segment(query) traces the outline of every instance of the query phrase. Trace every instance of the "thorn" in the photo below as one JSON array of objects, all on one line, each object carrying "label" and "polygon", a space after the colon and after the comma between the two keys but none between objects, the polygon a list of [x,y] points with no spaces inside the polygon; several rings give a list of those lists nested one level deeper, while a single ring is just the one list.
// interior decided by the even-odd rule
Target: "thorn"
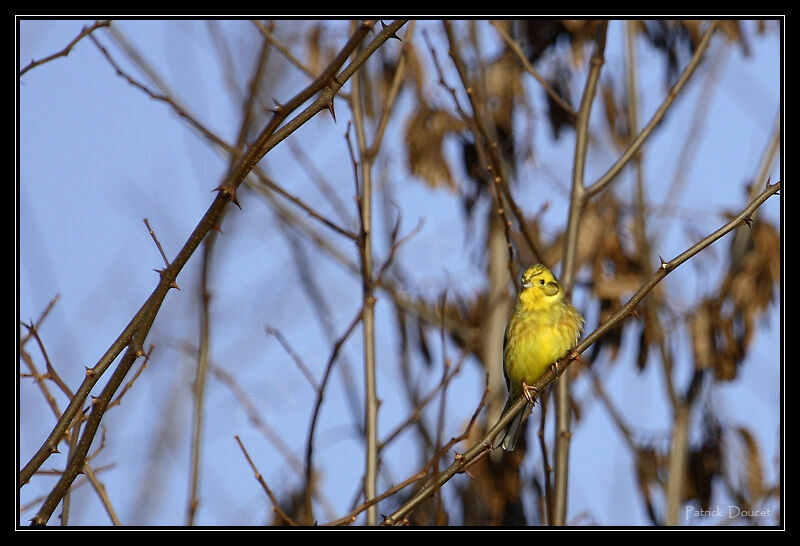
[{"label": "thorn", "polygon": [[93,369],[88,367],[89,366],[85,366],[85,376],[88,377],[92,377],[95,373]]},{"label": "thorn", "polygon": [[98,401],[98,398],[94,396],[90,395],[91,401],[91,405],[94,406],[95,406]]},{"label": "thorn", "polygon": [[278,114],[284,111],[284,105],[279,102],[278,100],[273,97],[272,98],[272,99],[275,105],[273,108],[271,108],[265,109],[269,112],[271,112],[275,114]]},{"label": "thorn", "polygon": [[146,354],[141,347],[137,347],[135,351],[135,356],[138,358],[143,356],[146,357]]},{"label": "thorn", "polygon": [[665,270],[667,270],[669,266],[669,264],[663,260],[663,259],[659,254],[660,265],[660,269]]},{"label": "thorn", "polygon": [[60,452],[57,447],[58,446],[52,446],[49,448],[49,452],[52,454],[60,454]]},{"label": "thorn", "polygon": [[[401,40],[396,34],[396,32],[389,37],[392,38],[397,39],[397,40],[402,42],[402,38]],[[383,29],[387,29],[387,25],[381,19],[381,24]]]},{"label": "thorn", "polygon": [[[361,23],[362,27],[364,27],[369,28],[371,32],[372,30],[374,33],[374,28],[375,24],[374,22],[370,22],[367,20],[363,20]],[[381,20],[382,24],[384,23]]]},{"label": "thorn", "polygon": [[771,186],[770,182],[771,180],[771,176],[769,176],[765,186],[765,189],[769,189]]},{"label": "thorn", "polygon": [[747,225],[747,227],[751,229],[751,225],[753,221],[752,217],[748,216],[742,219],[742,221]]},{"label": "thorn", "polygon": [[331,97],[328,102],[325,106],[329,111],[331,115],[333,118],[334,122],[336,122],[336,118],[335,114],[333,97]]},{"label": "thorn", "polygon": [[236,196],[236,188],[230,185],[222,184],[216,188],[211,191],[219,191],[223,198],[234,203],[241,211],[241,207]]},{"label": "thorn", "polygon": [[224,232],[223,232],[218,224],[214,224],[211,228],[211,230],[219,232],[219,233],[224,235]]},{"label": "thorn", "polygon": [[[159,274],[162,279],[166,273],[166,269],[152,269]],[[180,290],[175,280],[173,280],[170,286],[170,288],[175,288],[179,290]],[[137,351],[140,350],[139,348]]]},{"label": "thorn", "polygon": [[637,309],[633,309],[631,313],[638,321],[641,321],[641,317]]}]

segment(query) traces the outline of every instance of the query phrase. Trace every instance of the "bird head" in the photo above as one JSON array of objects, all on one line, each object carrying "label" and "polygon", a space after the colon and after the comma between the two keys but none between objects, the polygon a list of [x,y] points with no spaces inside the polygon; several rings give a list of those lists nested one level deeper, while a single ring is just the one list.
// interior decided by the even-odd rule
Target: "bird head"
[{"label": "bird head", "polygon": [[521,291],[519,297],[521,302],[527,307],[533,309],[549,306],[562,300],[564,296],[564,292],[557,280],[549,269],[541,264],[537,264],[527,269],[521,276]]}]

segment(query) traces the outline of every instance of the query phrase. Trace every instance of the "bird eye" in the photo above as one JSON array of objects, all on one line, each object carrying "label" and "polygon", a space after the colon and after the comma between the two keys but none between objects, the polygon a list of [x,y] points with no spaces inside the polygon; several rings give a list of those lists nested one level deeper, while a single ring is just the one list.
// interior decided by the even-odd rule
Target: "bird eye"
[{"label": "bird eye", "polygon": [[539,282],[540,285],[544,285],[545,283],[544,279],[540,279]]}]

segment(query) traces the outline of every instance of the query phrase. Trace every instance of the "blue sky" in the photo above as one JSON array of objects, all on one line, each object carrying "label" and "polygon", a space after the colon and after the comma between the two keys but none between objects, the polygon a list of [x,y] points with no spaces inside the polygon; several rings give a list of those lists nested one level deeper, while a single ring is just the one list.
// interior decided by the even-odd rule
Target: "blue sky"
[{"label": "blue sky", "polygon": [[[68,55],[25,73],[19,84],[19,320],[35,319],[57,293],[61,298],[40,332],[56,369],[71,388],[79,386],[86,365],[93,365],[154,288],[162,261],[141,219],[148,218],[169,258],[174,256],[213,199],[212,191],[227,170],[227,159],[170,110],[121,79],[87,38]],[[266,420],[301,459],[315,393],[274,338],[265,335],[265,325],[279,329],[319,379],[331,347],[309,301],[298,285],[291,250],[276,214],[264,199],[249,191],[240,195],[241,208],[228,211],[212,272],[212,361],[236,377]],[[648,201],[660,205],[678,167],[686,167],[685,186],[679,198],[680,220],[670,215],[650,225],[660,238],[655,253],[670,259],[725,222],[725,213],[739,211],[746,201],[744,184],[754,173],[780,111],[780,35],[774,30],[760,37],[747,22],[750,56],[718,34],[708,52],[724,58],[691,159],[686,166],[674,164],[689,131],[707,71],[701,68],[646,145],[644,159]],[[199,252],[177,278],[184,291],[169,293],[147,341],[156,345],[152,362],[119,406],[105,416],[106,444],[94,464],[116,466],[100,475],[122,522],[134,525],[183,525],[187,501],[193,359],[177,346],[197,343]],[[451,294],[466,294],[484,284],[483,266],[474,258],[480,237],[464,225],[459,203],[446,189],[432,190],[408,174],[400,142],[414,100],[407,91],[399,99],[376,170],[376,184],[385,184],[404,213],[401,233],[408,233],[424,218],[423,230],[401,249],[397,259],[419,293],[433,297],[446,287]],[[259,31],[248,21],[217,22],[232,54],[232,65],[219,62],[209,25],[200,21],[120,21],[114,23],[160,73],[181,103],[221,137],[235,140],[241,105],[231,99],[225,71],[231,66],[241,88],[253,63]],[[209,383],[199,525],[259,525],[270,515],[269,505],[232,437],[238,433],[272,490],[285,492],[301,483],[286,461],[253,425],[229,390],[212,376]],[[590,402],[573,438],[568,521],[587,515],[596,524],[645,524],[647,520],[637,493],[631,458],[599,402]],[[745,426],[758,438],[768,484],[775,480],[779,453],[779,306],[774,302],[763,320],[739,379],[708,394],[725,423]],[[324,493],[341,516],[354,498],[363,470],[363,456],[338,373],[333,375],[318,428],[316,457]],[[519,181],[520,205],[530,213],[549,203],[542,222],[554,235],[566,222],[566,191],[571,175],[574,133],[552,143],[549,127],[539,122],[534,135],[537,156],[520,170],[532,178]],[[607,389],[621,408],[635,408],[631,422],[644,437],[669,442],[668,407],[656,366],[636,375],[632,343],[625,343],[615,364],[599,363]],[[344,101],[339,101],[336,123],[323,112],[292,136],[334,186],[354,217],[352,172],[343,136],[351,115]],[[409,413],[399,374],[394,316],[386,295],[377,304],[379,436],[383,436]],[[314,276],[324,288],[334,327],[339,336],[360,306],[360,281],[311,245],[305,244]],[[683,309],[713,288],[724,269],[727,237],[667,278],[667,291]],[[19,66],[63,48],[89,21],[21,21],[19,28]],[[24,465],[56,421],[31,380],[20,380],[20,459]],[[333,212],[295,160],[287,140],[270,153],[260,164],[276,181],[328,215]],[[458,435],[482,396],[483,377],[469,362],[448,390],[446,437]],[[647,121],[666,93],[663,64],[647,43],[639,41],[641,121]],[[380,491],[417,471],[424,462],[409,454],[414,435],[406,432],[386,453]],[[94,493],[86,485],[73,495],[72,524],[105,525],[109,522]],[[605,70],[620,75],[625,60],[622,22],[609,24]],[[614,161],[617,152],[601,139],[591,144],[585,178],[594,180]],[[269,91],[280,100],[290,97],[308,82],[296,69],[287,66]],[[414,366],[424,393],[439,381],[442,349],[434,332],[429,335],[437,369]],[[361,327],[344,346],[343,354],[361,388]],[[415,40],[421,60],[431,62],[420,31],[427,29],[434,44],[445,52],[438,22],[419,22]],[[50,490],[53,477],[37,477],[19,493],[22,505]],[[387,251],[383,207],[376,203],[376,250],[380,264]],[[146,82],[101,29],[97,36],[123,68]],[[431,71],[424,87],[438,105],[453,106]],[[539,117],[546,115],[541,88],[528,76],[523,80]],[[772,197],[758,214],[778,226],[781,200]],[[327,37],[340,47],[348,30],[346,21],[330,25]],[[598,100],[592,118],[593,135],[607,136]],[[690,354],[679,351],[679,383],[689,377]],[[633,177],[625,172],[612,190],[630,196]],[[591,300],[578,289],[573,299],[591,318]],[[461,177],[455,141],[447,149],[456,178]],[[525,469],[536,472],[539,453],[531,449]],[[355,248],[338,239],[337,246],[356,263]],[[66,457],[56,454],[44,468],[62,467]],[[493,30],[481,28],[491,54]],[[584,380],[574,386],[579,394],[591,390]],[[771,170],[772,180],[780,179],[780,161]],[[292,50],[304,59],[302,44],[292,43]],[[447,356],[456,358],[459,351],[448,343]],[[438,400],[425,418],[435,419]],[[329,519],[318,507],[320,522]]]}]

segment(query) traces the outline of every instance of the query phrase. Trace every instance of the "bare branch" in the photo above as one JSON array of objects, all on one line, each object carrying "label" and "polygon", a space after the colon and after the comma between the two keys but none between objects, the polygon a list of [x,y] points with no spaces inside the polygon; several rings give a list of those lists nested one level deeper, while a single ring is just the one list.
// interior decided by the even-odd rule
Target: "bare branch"
[{"label": "bare branch", "polygon": [[20,77],[33,68],[63,56],[67,56],[73,48],[81,39],[90,34],[95,30],[102,27],[107,27],[111,24],[111,20],[107,20],[103,21],[98,21],[89,27],[84,26],[81,31],[65,48],[60,51],[38,60],[32,60],[27,66],[20,70],[19,75]]},{"label": "bare branch", "polygon": [[297,526],[298,524],[284,512],[274,494],[267,485],[262,476],[253,462],[238,435],[233,436],[240,447],[248,463],[251,467],[254,473],[256,478],[272,502],[273,504],[273,510],[285,521],[292,526]]}]

